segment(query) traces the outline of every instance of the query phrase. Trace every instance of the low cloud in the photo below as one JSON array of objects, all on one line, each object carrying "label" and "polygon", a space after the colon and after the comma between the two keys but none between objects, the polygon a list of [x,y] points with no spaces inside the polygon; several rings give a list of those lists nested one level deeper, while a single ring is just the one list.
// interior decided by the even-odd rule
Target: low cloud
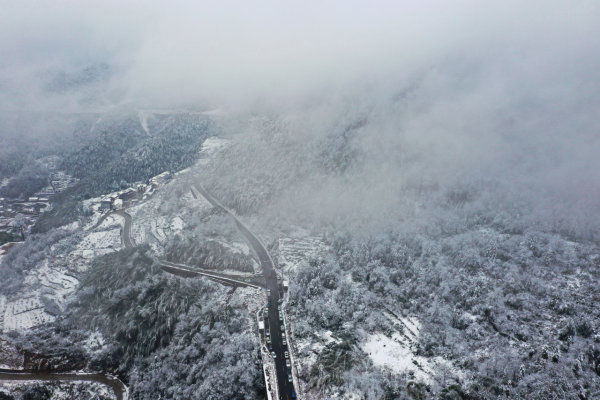
[{"label": "low cloud", "polygon": [[[359,155],[345,177],[360,189],[349,190],[342,178],[331,183],[332,191],[311,198],[331,205],[322,209],[336,213],[340,192],[354,197],[346,213],[361,201],[392,210],[406,182],[474,185],[489,180],[513,202],[522,195],[532,204],[538,198],[540,218],[569,219],[574,213],[581,222],[600,209],[598,202],[600,172],[597,112],[600,106],[600,5],[593,1],[534,1],[481,1],[329,2],[252,2],[228,1],[209,4],[142,2],[62,2],[51,5],[9,5],[2,8],[0,31],[0,106],[3,110],[108,111],[122,108],[225,109],[231,119],[247,120],[248,116],[265,115],[294,141],[333,146],[328,138],[343,131],[346,125],[364,121],[347,140]],[[261,170],[285,163],[266,154]],[[293,199],[298,186],[283,195]],[[248,127],[241,121],[234,130]]]},{"label": "low cloud", "polygon": [[[520,89],[538,90],[537,83],[545,78],[564,79],[573,74],[591,77],[598,64],[598,5],[583,1],[567,4],[557,1],[509,2],[385,2],[370,3],[339,1],[314,3],[261,1],[253,3],[230,1],[208,4],[141,2],[78,2],[66,1],[51,5],[22,4],[3,7],[0,47],[4,56],[0,64],[4,91],[11,89],[14,97],[37,98],[48,73],[59,70],[70,72],[103,63],[110,65],[114,73],[98,93],[98,104],[123,103],[170,106],[216,103],[244,107],[249,104],[294,104],[308,97],[337,92],[341,89],[375,82],[384,86],[397,86],[429,68],[448,69],[463,68],[466,77],[480,72],[513,75]],[[520,82],[523,74],[529,74],[529,82]]]}]

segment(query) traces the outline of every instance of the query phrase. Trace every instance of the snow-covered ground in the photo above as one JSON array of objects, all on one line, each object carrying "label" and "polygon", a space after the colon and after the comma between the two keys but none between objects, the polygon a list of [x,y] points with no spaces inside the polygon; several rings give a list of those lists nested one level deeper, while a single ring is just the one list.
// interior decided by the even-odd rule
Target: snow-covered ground
[{"label": "snow-covered ground", "polygon": [[[90,224],[81,229],[78,221],[60,228],[72,234],[51,247],[48,257],[44,259],[33,269],[28,272],[23,281],[25,286],[22,291],[8,298],[0,297],[0,331],[4,332],[28,330],[36,326],[48,323],[55,319],[53,314],[64,308],[70,294],[74,292],[79,284],[76,274],[88,268],[92,259],[98,256],[119,250],[122,246],[120,233],[122,228],[123,218],[117,215],[110,215],[99,226],[92,230]],[[61,247],[63,242],[75,243],[75,247],[67,254],[55,254],[55,249]]]},{"label": "snow-covered ground", "polygon": [[88,351],[93,354],[100,352],[103,348],[105,344],[105,341],[103,336],[101,332],[95,330],[87,340],[86,342],[86,346],[85,346]]},{"label": "snow-covered ground", "polygon": [[[73,234],[65,240],[70,240],[69,250],[67,254],[50,256],[29,272],[25,279],[26,288],[19,294],[9,297],[0,296],[0,331],[25,330],[53,320],[54,316],[49,312],[47,298],[60,309],[63,309],[69,297],[78,287],[77,273],[85,271],[96,257],[123,249],[121,234],[124,226],[124,218],[114,213],[106,206],[123,193],[133,189],[129,188],[83,201],[83,207],[86,212],[91,212],[91,216],[83,226],[76,222],[62,228]],[[162,253],[164,247],[177,235],[182,235],[189,226],[189,222],[210,211],[213,206],[202,197],[194,198],[190,191],[181,188],[182,179],[186,179],[189,169],[174,175],[166,172],[150,180],[150,184],[136,184],[135,189],[145,188],[143,200],[131,202],[126,210],[132,217],[131,236],[135,243],[148,243],[157,254]],[[263,305],[265,298],[256,289],[246,288],[238,288],[226,299],[233,304],[245,305],[252,315]],[[230,145],[230,141],[212,136],[204,142],[201,152],[201,161],[205,160]],[[252,251],[246,243],[221,238],[219,242],[233,252],[249,255]],[[89,349],[102,348],[104,341],[100,334],[93,334],[89,340]],[[256,329],[254,321],[249,321],[249,329]],[[145,115],[140,115],[141,123],[147,122]],[[181,190],[181,195],[173,196],[174,190]]]},{"label": "snow-covered ground", "polygon": [[200,153],[201,156],[208,157],[212,156],[216,153],[230,146],[232,141],[222,138],[217,137],[213,136],[208,138],[203,142],[202,147]]},{"label": "snow-covered ground", "polygon": [[8,243],[3,244],[5,245],[0,246],[0,261],[1,263],[2,259],[7,253],[11,247],[19,244],[19,242],[10,242]]},{"label": "snow-covered ground", "polygon": [[368,355],[375,366],[387,369],[394,373],[407,373],[412,372],[416,379],[427,382],[429,381],[428,367],[428,363],[425,358],[414,355],[409,345],[403,336],[396,332],[390,338],[381,333],[374,334],[370,335],[366,341],[361,347],[364,352]]},{"label": "snow-covered ground", "polygon": [[[225,248],[229,250],[230,252],[244,255],[249,256],[253,254],[251,249],[246,243],[240,242],[228,241],[214,238],[210,239],[217,242]],[[253,256],[251,259],[252,266],[252,270],[256,273],[261,273],[262,270],[259,264]],[[225,269],[221,271],[232,274],[240,274],[240,271]],[[246,272],[243,272],[242,275],[246,275]]]},{"label": "snow-covered ground", "polygon": [[212,239],[216,241],[224,247],[230,250],[231,252],[246,255],[251,255],[251,250],[249,246],[245,243],[241,242],[229,242],[221,240],[216,239]]},{"label": "snow-covered ground", "polygon": [[132,217],[132,222],[131,235],[134,242],[138,244],[145,243],[149,244],[153,251],[158,254],[162,254],[165,245],[169,243],[175,235],[181,235],[184,230],[188,227],[188,222],[194,212],[202,212],[197,203],[189,193],[185,192],[179,200],[182,203],[180,207],[175,206],[166,214],[164,209],[165,201],[163,198],[164,192],[160,189],[152,199],[132,206],[127,211]]},{"label": "snow-covered ground", "polygon": [[24,281],[32,286],[40,285],[43,293],[50,294],[56,303],[63,308],[69,295],[76,289],[79,283],[78,279],[73,276],[65,269],[50,267],[47,261],[42,267],[37,270],[35,274],[29,274]]},{"label": "snow-covered ground", "polygon": [[2,329],[5,333],[10,331],[30,329],[35,326],[50,322],[54,320],[54,317],[46,312],[38,296],[35,293],[33,296],[20,298],[14,301],[7,302],[4,310],[3,325]]},{"label": "snow-covered ground", "polygon": [[283,237],[278,240],[278,247],[277,258],[279,266],[286,272],[295,272],[297,268],[301,263],[306,262],[312,257],[322,254],[329,250],[329,246],[320,238],[315,236],[311,236],[302,231],[298,231],[298,236],[287,237]]},{"label": "snow-covered ground", "polygon": [[84,259],[90,260],[95,257],[113,252],[122,248],[121,232],[124,222],[123,217],[116,215],[109,215],[97,228],[90,232],[89,230],[70,255],[73,257],[80,257]]},{"label": "snow-covered ground", "polygon": [[52,307],[63,309],[68,297],[76,288],[79,282],[72,274],[71,266],[67,267],[64,257],[50,257],[40,262],[39,267],[28,272],[24,279],[25,287],[20,293],[8,299],[0,295],[0,331],[4,332],[25,330],[54,320],[53,311],[48,309],[48,304],[44,304],[43,297],[52,300]]},{"label": "snow-covered ground", "polygon": [[463,373],[448,361],[441,357],[426,358],[415,354],[415,346],[418,342],[422,324],[414,317],[399,317],[386,313],[387,316],[399,329],[390,336],[380,333],[369,334],[360,347],[370,358],[374,366],[396,374],[412,374],[416,380],[431,384],[439,371],[443,370],[448,371],[451,376],[462,377]]},{"label": "snow-covered ground", "polygon": [[69,400],[75,398],[80,399],[111,400],[115,398],[113,392],[105,385],[94,382],[46,382],[31,380],[33,381],[22,381],[16,382],[0,381],[0,394],[4,394],[12,396],[18,393],[23,393],[30,387],[38,385],[42,385],[48,389],[51,393],[50,397],[42,397],[48,400]]},{"label": "snow-covered ground", "polygon": [[[144,190],[141,202],[133,201],[127,208],[127,212],[133,217],[131,236],[135,244],[148,243],[155,253],[161,254],[165,245],[170,242],[175,235],[180,235],[188,226],[188,221],[209,210],[213,207],[203,198],[195,199],[189,190],[183,190],[175,205],[169,196],[173,190],[182,190],[176,186],[185,178],[192,169],[188,168],[173,174],[166,171],[150,179],[150,184],[137,183],[133,186]],[[109,216],[93,233],[87,236],[84,242],[78,247],[79,255],[86,258],[91,258],[108,252],[120,246],[117,242],[117,238],[120,233],[122,220],[118,221],[119,228],[114,221],[121,217],[115,216]],[[104,204],[113,200],[123,193],[133,189],[129,188],[84,201],[83,208],[92,212],[92,217],[84,229],[92,229],[109,211],[102,208]],[[218,152],[230,145],[230,140],[214,137],[210,137],[205,140],[199,155],[201,164]],[[232,243],[227,246],[233,250],[248,254],[250,250],[244,243]],[[142,128],[147,123],[152,111],[142,110],[139,115]],[[90,251],[93,247],[94,252]]]}]

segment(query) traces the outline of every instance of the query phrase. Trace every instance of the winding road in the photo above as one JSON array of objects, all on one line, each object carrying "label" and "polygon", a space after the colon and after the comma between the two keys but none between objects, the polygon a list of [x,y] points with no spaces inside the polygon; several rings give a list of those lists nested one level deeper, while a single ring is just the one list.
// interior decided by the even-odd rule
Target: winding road
[{"label": "winding road", "polygon": [[[0,367],[0,382],[5,381],[30,381],[53,382],[61,381],[72,382],[95,382],[109,387],[113,392],[117,400],[128,400],[128,388],[121,380],[109,374],[97,373],[55,373],[42,371],[1,369]],[[124,231],[123,239],[125,247],[132,247],[133,245],[130,236],[131,216],[123,211],[116,212],[125,218]],[[102,223],[109,214],[105,214],[92,229],[94,229]]]},{"label": "winding road", "polygon": [[127,388],[123,382],[117,378],[107,374],[95,373],[57,373],[30,371],[25,371],[4,369],[0,369],[0,381],[31,381],[54,382],[58,381],[77,382],[94,382],[102,384],[109,387],[113,392],[117,400],[128,400],[128,392]]},{"label": "winding road", "polygon": [[131,238],[131,229],[132,219],[131,215],[123,210],[120,210],[115,213],[124,218],[124,224],[122,238],[124,246],[128,248],[134,247],[135,244]]},{"label": "winding road", "polygon": [[[286,366],[285,352],[290,350],[283,343],[285,329],[279,319],[279,310],[282,294],[275,270],[274,263],[266,248],[258,238],[238,219],[236,215],[222,204],[200,185],[196,186],[192,185],[191,190],[193,197],[197,199],[201,196],[207,200],[212,206],[225,212],[233,219],[237,227],[251,247],[258,259],[263,271],[264,282],[250,282],[237,276],[189,267],[184,265],[156,259],[155,260],[165,272],[184,277],[204,276],[222,284],[233,286],[247,286],[257,288],[263,288],[265,283],[269,290],[268,303],[268,324],[271,340],[271,349],[275,355],[274,359],[276,370],[279,399],[291,400],[296,398],[291,369]],[[130,236],[132,217],[123,210],[118,212],[125,220],[123,231],[123,244],[128,248],[134,245]]]},{"label": "winding road", "polygon": [[[72,382],[93,382],[102,384],[109,387],[113,392],[117,400],[128,400],[128,390],[125,384],[117,378],[111,375],[100,373],[56,373],[40,371],[24,370],[0,369],[0,381],[30,381],[53,382],[61,381]],[[123,210],[120,210],[115,213],[121,215],[125,220],[122,238],[124,246],[129,248],[134,246],[133,242],[130,236],[132,217]],[[91,228],[92,230],[99,226],[106,218],[111,213],[107,213]]]},{"label": "winding road", "polygon": [[[251,287],[259,289],[264,288],[264,282],[255,276],[251,276],[247,277],[230,274],[199,268],[193,268],[183,264],[179,264],[154,258],[155,262],[160,265],[165,272],[182,277],[192,277],[203,276],[225,285],[237,287]],[[135,246],[134,240],[131,237],[132,216],[124,210],[115,212],[124,218],[124,224],[122,232],[122,240],[125,248],[131,248]]]},{"label": "winding road", "polygon": [[[279,398],[287,400],[295,399],[296,395],[291,377],[292,371],[287,368],[284,355],[288,348],[283,343],[285,329],[279,319],[280,300],[282,295],[272,258],[264,245],[231,211],[224,206],[200,185],[191,187],[192,193],[196,199],[200,194],[212,205],[227,213],[234,221],[238,229],[249,243],[257,257],[262,268],[264,279],[258,281],[255,276],[243,277],[188,267],[184,265],[156,259],[155,260],[165,272],[184,277],[204,276],[222,284],[235,287],[240,286],[245,286],[263,289],[265,284],[269,291],[267,308],[268,312],[268,329],[270,334],[276,370]],[[44,382],[65,381],[73,381],[96,382],[110,387],[118,400],[128,400],[128,390],[124,383],[117,378],[107,374],[97,373],[58,373],[0,369],[0,381],[40,381]],[[122,233],[123,246],[130,249],[136,245],[131,237],[132,216],[124,210],[120,210],[115,213],[125,218]],[[97,225],[105,219],[105,215]]]}]

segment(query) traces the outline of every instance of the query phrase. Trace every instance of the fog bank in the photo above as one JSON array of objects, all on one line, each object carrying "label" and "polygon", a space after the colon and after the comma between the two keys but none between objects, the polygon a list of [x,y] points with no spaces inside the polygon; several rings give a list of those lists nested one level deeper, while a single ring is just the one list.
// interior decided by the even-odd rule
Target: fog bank
[{"label": "fog bank", "polygon": [[210,4],[111,1],[3,4],[0,20],[0,107],[5,113],[34,111],[106,113],[141,109],[204,110],[218,108],[226,115],[219,122],[227,135],[238,135],[239,146],[221,164],[214,185],[232,185],[236,190],[249,181],[269,187],[253,198],[248,187],[246,203],[263,199],[273,206],[271,211],[281,219],[296,213],[316,221],[355,218],[367,221],[391,221],[412,215],[433,199],[458,196],[459,203],[481,200],[480,207],[516,208],[515,214],[531,214],[535,220],[588,232],[598,226],[600,183],[600,145],[597,112],[600,107],[600,5],[593,1],[534,1],[527,2],[419,1],[368,3],[340,1],[321,3],[260,1],[250,4],[236,0]]}]

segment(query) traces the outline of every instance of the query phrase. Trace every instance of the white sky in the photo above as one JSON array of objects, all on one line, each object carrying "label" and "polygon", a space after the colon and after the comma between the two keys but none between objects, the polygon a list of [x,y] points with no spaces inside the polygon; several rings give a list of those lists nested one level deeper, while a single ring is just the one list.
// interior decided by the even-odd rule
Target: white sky
[{"label": "white sky", "polygon": [[541,75],[565,72],[564,68],[589,74],[599,65],[600,7],[598,1],[371,1],[367,2],[349,1],[255,1],[188,2],[182,1],[104,1],[1,1],[0,9],[0,82],[19,96],[29,95],[39,86],[40,72],[48,68],[76,68],[93,62],[106,62],[118,68],[119,74],[111,83],[117,93],[110,100],[167,105],[204,102],[245,103],[266,97],[289,100],[317,91],[355,84],[359,82],[399,79],[422,69],[457,60],[473,62],[479,68],[512,68],[510,61],[520,60]]}]

